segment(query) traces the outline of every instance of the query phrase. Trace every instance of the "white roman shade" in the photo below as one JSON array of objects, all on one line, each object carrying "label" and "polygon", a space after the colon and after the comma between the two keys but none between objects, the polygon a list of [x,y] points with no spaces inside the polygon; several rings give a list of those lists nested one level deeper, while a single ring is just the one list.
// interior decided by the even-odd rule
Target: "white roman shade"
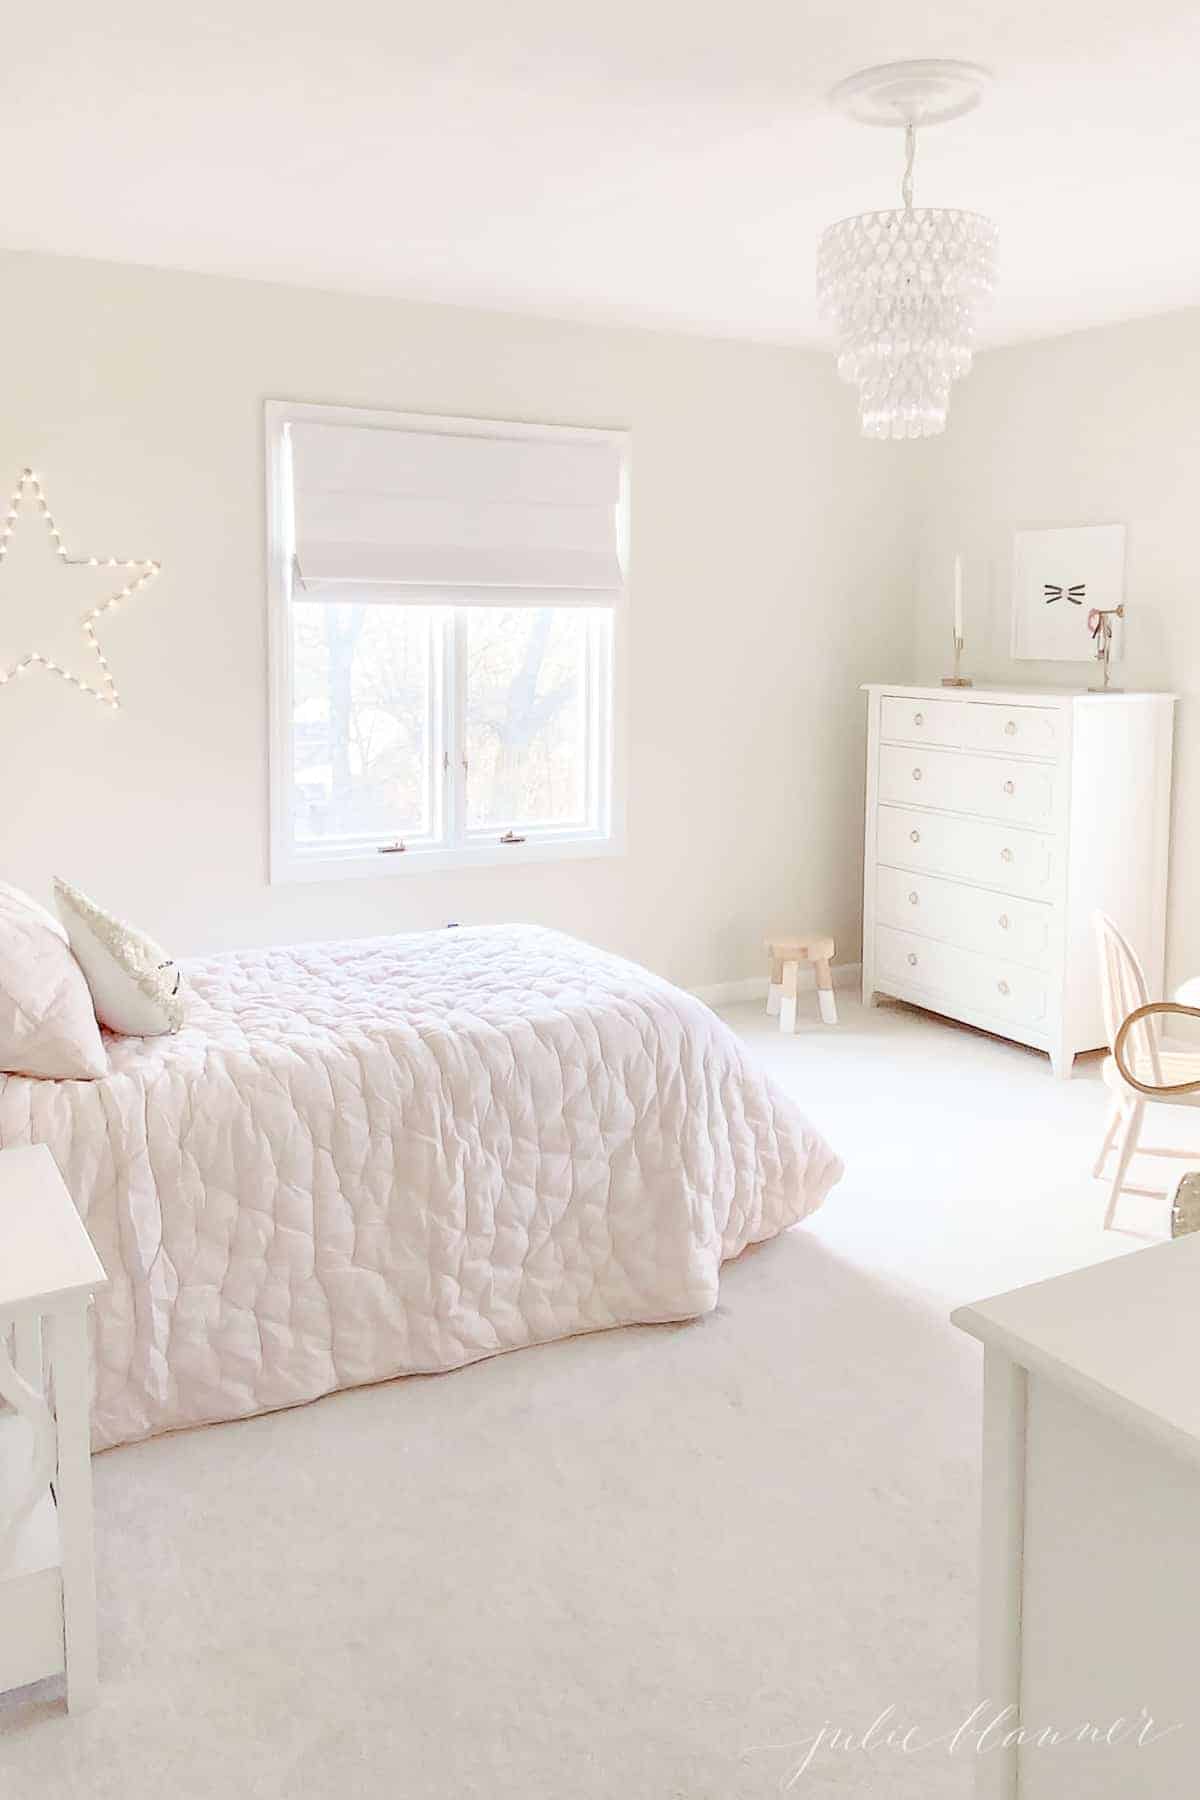
[{"label": "white roman shade", "polygon": [[624,589],[618,538],[623,446],[619,437],[547,428],[545,435],[505,435],[502,426],[475,434],[450,423],[394,427],[299,421],[290,425],[294,495],[296,570],[305,594],[413,601],[420,591],[440,590],[456,604],[617,604]]}]

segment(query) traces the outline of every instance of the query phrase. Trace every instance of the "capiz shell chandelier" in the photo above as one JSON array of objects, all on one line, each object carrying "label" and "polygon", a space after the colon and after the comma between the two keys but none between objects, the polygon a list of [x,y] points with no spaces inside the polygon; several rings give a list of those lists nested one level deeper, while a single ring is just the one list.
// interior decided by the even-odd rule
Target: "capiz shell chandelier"
[{"label": "capiz shell chandelier", "polygon": [[951,385],[970,370],[977,312],[994,287],[997,232],[991,220],[972,212],[913,206],[913,172],[917,128],[959,117],[977,105],[988,77],[977,65],[941,60],[888,65],[854,75],[833,90],[830,101],[861,122],[903,129],[906,150],[901,209],[863,214],[830,225],[818,241],[817,296],[823,313],[834,323],[839,344],[838,373],[858,388],[862,431],[868,437],[901,439],[935,435],[945,430]]}]

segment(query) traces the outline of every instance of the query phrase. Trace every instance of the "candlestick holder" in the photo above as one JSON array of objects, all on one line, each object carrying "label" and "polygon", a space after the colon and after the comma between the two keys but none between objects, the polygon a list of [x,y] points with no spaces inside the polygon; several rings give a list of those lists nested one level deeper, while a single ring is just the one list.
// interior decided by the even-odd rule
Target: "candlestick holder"
[{"label": "candlestick holder", "polygon": [[970,688],[974,685],[971,678],[963,676],[960,672],[961,655],[963,650],[965,641],[962,636],[955,633],[953,637],[954,653],[954,662],[953,675],[941,677],[941,686],[955,688]]}]

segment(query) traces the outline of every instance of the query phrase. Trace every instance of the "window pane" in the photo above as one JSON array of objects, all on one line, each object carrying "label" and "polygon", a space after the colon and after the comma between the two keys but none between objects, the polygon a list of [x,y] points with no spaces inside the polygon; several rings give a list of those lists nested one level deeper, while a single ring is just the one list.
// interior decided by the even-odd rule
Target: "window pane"
[{"label": "window pane", "polygon": [[433,612],[430,608],[296,599],[292,604],[294,836],[298,842],[364,836],[386,839],[431,834],[435,817],[432,795]]},{"label": "window pane", "polygon": [[589,620],[586,610],[570,608],[467,609],[466,729],[468,829],[588,823],[588,700],[587,683]]}]

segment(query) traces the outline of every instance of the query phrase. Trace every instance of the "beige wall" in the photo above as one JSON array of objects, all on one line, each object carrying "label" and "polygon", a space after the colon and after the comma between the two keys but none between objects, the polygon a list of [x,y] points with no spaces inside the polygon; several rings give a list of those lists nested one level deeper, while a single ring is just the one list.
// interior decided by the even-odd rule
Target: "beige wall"
[{"label": "beige wall", "polygon": [[[1200,776],[1200,556],[1200,310],[986,354],[956,394],[948,435],[925,446],[864,444],[827,355],[654,333],[612,330],[34,256],[0,255],[9,351],[0,421],[0,484],[28,461],[40,470],[71,550],[158,556],[163,577],[103,632],[126,706],[114,717],[42,674],[0,691],[0,754],[7,774],[0,876],[43,894],[59,871],[184,951],[511,917],[548,921],[630,954],[689,986],[756,974],[763,928],[778,920],[829,922],[850,957],[858,954],[863,682],[941,673],[954,549],[966,555],[968,664],[983,679],[1086,683],[1087,666],[1015,664],[1008,655],[1011,541],[1014,527],[1123,520],[1129,527],[1125,683],[1180,691],[1169,959],[1173,978],[1200,968],[1200,848],[1186,826]],[[267,886],[265,603],[261,408],[266,397],[627,427],[634,432],[629,851],[621,859],[276,888]],[[0,578],[0,650],[20,640],[32,616],[99,598],[98,578],[56,569],[23,526]]]},{"label": "beige wall", "polygon": [[[0,692],[0,752],[6,771],[1,877],[43,894],[58,871],[184,952],[216,947],[497,919],[543,919],[627,953],[690,986],[756,974],[762,931],[777,921],[829,925],[856,956],[861,868],[862,681],[910,671],[915,460],[908,447],[865,444],[856,435],[852,395],[836,381],[827,355],[548,322],[57,259],[5,254],[0,262],[8,350],[0,424],[0,476],[29,462],[42,473],[70,549],[160,557],[162,578],[103,632],[126,706],[113,717],[42,673]],[[268,887],[262,402],[267,397],[632,428],[634,436],[629,854],[618,860],[278,888]],[[84,573],[31,567],[23,550],[0,574],[0,646],[7,598],[61,608],[64,580],[98,598]]]},{"label": "beige wall", "polygon": [[965,632],[967,672],[995,680],[1086,686],[1095,677],[1091,666],[1014,662],[1009,653],[1012,536],[1015,528],[1120,522],[1127,524],[1126,655],[1114,679],[1123,686],[1171,689],[1178,693],[1172,877],[1168,921],[1168,977],[1172,982],[1200,971],[1200,840],[1194,828],[1200,791],[1200,309],[988,353],[955,395],[947,436],[921,448],[923,493],[916,665],[922,679],[943,673],[951,623],[953,554],[960,547],[966,562]]}]

